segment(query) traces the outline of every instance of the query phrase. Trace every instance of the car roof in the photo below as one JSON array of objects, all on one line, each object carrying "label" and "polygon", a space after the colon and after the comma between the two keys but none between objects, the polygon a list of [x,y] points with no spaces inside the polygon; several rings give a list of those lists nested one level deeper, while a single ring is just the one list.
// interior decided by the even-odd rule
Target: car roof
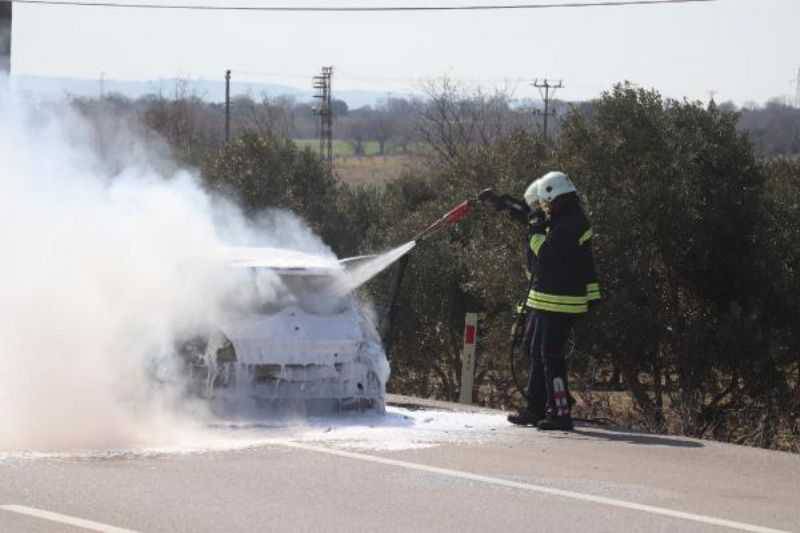
[{"label": "car roof", "polygon": [[225,251],[226,260],[234,268],[264,268],[274,270],[280,274],[289,275],[327,276],[335,275],[344,271],[344,265],[332,254],[326,255],[303,252],[295,250],[273,247],[227,247]]}]

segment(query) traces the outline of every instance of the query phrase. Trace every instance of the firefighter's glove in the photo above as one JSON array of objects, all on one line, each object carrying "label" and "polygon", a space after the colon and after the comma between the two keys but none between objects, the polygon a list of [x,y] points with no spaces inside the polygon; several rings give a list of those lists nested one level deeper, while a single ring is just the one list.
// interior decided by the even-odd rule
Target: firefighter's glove
[{"label": "firefighter's glove", "polygon": [[531,235],[536,234],[546,234],[549,226],[549,221],[545,218],[531,218],[530,223],[529,231]]},{"label": "firefighter's glove", "polygon": [[478,194],[478,198],[482,203],[491,205],[497,210],[501,210],[501,203],[500,199],[493,189],[487,188],[482,191]]},{"label": "firefighter's glove", "polygon": [[549,220],[545,212],[541,209],[535,209],[530,212],[529,217],[529,224],[532,226],[537,225],[542,226],[546,229],[549,225]]}]

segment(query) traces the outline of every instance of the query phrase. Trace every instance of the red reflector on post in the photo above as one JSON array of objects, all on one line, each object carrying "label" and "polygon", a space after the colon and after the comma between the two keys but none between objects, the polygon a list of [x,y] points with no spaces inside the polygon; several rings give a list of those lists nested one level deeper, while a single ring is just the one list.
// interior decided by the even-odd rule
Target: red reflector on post
[{"label": "red reflector on post", "polygon": [[465,329],[465,344],[475,344],[476,330],[475,326],[467,325]]}]

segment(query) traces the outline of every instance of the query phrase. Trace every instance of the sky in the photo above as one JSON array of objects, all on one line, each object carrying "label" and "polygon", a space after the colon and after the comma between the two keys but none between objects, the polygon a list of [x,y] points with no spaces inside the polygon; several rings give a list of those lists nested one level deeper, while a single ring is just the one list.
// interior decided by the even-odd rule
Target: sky
[{"label": "sky", "polygon": [[[334,89],[376,90],[399,94],[419,91],[427,81],[448,77],[471,89],[509,89],[516,98],[539,98],[539,91],[530,84],[536,79],[563,80],[564,88],[555,93],[558,98],[574,101],[596,97],[619,81],[627,80],[674,98],[708,100],[713,91],[718,102],[762,103],[773,97],[795,98],[796,77],[800,74],[800,0],[720,0],[708,3],[638,6],[454,12],[314,13],[156,10],[100,7],[14,5],[13,74],[95,79],[154,80],[162,78],[223,79],[225,70],[231,68],[233,82],[244,80],[289,85],[310,90],[311,78],[324,66],[334,66]],[[300,6],[368,6],[551,3],[562,0],[493,1],[489,0],[300,0],[148,0],[168,4]]]}]

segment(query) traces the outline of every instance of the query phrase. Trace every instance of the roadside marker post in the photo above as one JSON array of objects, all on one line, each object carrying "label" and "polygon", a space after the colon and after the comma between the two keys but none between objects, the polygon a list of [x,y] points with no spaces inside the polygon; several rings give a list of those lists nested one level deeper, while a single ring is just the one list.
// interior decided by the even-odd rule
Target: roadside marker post
[{"label": "roadside marker post", "polygon": [[462,353],[462,361],[461,384],[459,402],[463,404],[472,404],[472,396],[474,381],[475,362],[477,335],[477,329],[478,317],[477,313],[467,313],[465,317],[464,340],[464,345]]}]

